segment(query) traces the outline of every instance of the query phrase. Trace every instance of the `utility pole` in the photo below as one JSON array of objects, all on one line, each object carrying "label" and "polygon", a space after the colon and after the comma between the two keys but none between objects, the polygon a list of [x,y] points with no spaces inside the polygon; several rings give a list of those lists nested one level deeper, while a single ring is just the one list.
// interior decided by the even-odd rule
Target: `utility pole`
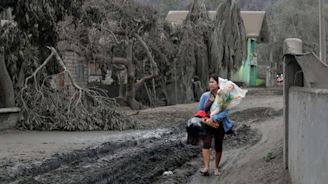
[{"label": "utility pole", "polygon": [[320,52],[320,57],[321,61],[328,64],[326,58],[326,36],[325,23],[324,4],[324,0],[319,0],[319,30],[320,30],[319,34]]}]

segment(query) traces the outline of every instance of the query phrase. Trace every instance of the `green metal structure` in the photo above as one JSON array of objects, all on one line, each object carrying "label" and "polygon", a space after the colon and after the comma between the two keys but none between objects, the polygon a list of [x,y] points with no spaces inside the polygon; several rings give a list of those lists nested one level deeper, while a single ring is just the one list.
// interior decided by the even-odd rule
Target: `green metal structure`
[{"label": "green metal structure", "polygon": [[257,86],[256,80],[257,78],[257,47],[256,38],[248,38],[247,41],[247,57],[245,62],[243,62],[244,66],[243,67],[244,71],[243,72],[243,82],[248,86]]},{"label": "green metal structure", "polygon": [[242,65],[237,73],[233,76],[233,80],[238,82],[242,82],[247,86],[258,86],[260,81],[257,78],[257,39],[255,38],[247,38],[247,55],[246,60],[243,61]]}]

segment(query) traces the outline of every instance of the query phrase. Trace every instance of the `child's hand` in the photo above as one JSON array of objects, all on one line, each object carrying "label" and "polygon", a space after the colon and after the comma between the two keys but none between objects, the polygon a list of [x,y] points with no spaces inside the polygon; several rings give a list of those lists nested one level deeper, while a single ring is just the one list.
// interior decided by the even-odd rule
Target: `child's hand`
[{"label": "child's hand", "polygon": [[241,98],[241,96],[239,95],[235,97],[234,96],[234,100]]},{"label": "child's hand", "polygon": [[202,118],[202,122],[205,123],[206,123],[206,122],[208,118],[207,117],[203,117],[205,118]]}]

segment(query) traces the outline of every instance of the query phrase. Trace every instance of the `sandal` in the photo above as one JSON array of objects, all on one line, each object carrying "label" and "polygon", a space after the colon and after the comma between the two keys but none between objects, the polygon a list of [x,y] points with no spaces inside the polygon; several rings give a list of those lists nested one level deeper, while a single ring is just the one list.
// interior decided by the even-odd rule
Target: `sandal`
[{"label": "sandal", "polygon": [[221,174],[219,171],[219,169],[215,169],[214,172],[215,177],[216,176],[220,176]]},{"label": "sandal", "polygon": [[205,169],[205,168],[201,170],[200,171],[201,175],[204,176],[209,176],[210,175],[209,170],[210,169]]}]

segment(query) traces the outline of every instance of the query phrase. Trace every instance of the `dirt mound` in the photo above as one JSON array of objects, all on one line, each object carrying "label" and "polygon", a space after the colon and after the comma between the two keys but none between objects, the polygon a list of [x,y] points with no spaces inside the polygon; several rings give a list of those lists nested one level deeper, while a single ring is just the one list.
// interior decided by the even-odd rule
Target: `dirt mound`
[{"label": "dirt mound", "polygon": [[234,112],[230,115],[230,117],[238,126],[238,124],[252,121],[252,122],[256,122],[267,119],[275,117],[283,114],[283,110],[281,109],[277,111],[275,109],[267,107],[256,107],[254,108],[250,108],[242,111]]},{"label": "dirt mound", "polygon": [[238,128],[235,132],[235,134],[227,135],[226,136],[224,143],[224,149],[234,149],[242,147],[256,144],[261,138],[262,134],[256,129],[251,129],[250,126],[246,125],[242,125],[242,126]]}]

